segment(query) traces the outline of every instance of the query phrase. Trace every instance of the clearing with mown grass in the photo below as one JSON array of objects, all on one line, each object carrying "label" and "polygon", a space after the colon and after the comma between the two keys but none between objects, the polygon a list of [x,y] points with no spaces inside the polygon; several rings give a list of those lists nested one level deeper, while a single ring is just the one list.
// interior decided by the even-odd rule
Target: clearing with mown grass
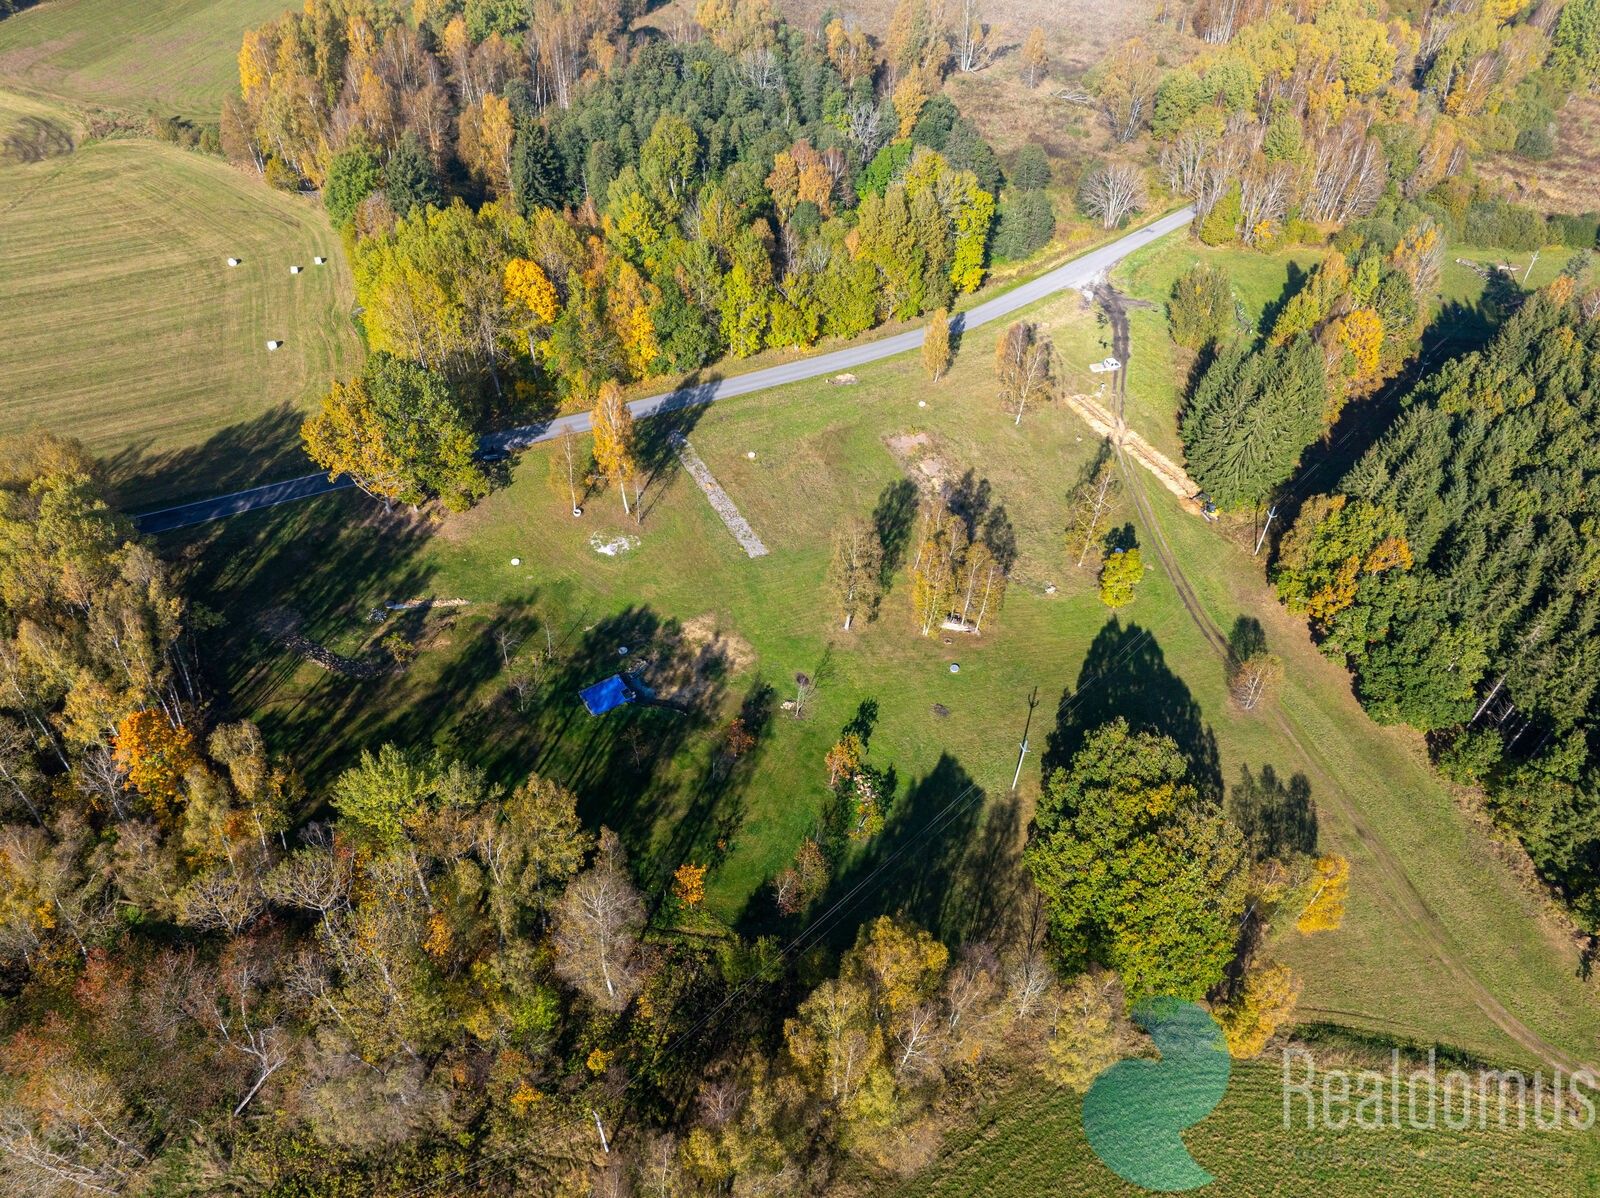
[{"label": "clearing with mown grass", "polygon": [[[119,499],[131,506],[152,506],[167,498],[219,492],[306,470],[297,432],[301,415],[332,378],[355,367],[362,349],[350,313],[353,291],[337,238],[314,201],[277,193],[217,159],[147,141],[107,141],[29,163],[0,165],[0,212],[8,235],[0,272],[0,309],[29,315],[0,339],[0,433],[14,433],[39,422],[75,435],[108,461]],[[285,342],[275,353],[265,348],[268,338]],[[21,116],[34,106],[12,101]]]},{"label": "clearing with mown grass", "polygon": [[[645,488],[643,525],[625,519],[614,491],[594,491],[573,520],[559,447],[528,452],[480,508],[435,528],[423,519],[383,518],[356,496],[331,497],[188,534],[183,543],[205,602],[231,614],[213,656],[229,665],[229,690],[274,743],[294,743],[314,783],[324,783],[364,745],[436,743],[474,758],[507,783],[537,769],[575,788],[589,823],[615,826],[632,849],[642,882],[660,892],[679,863],[708,862],[707,910],[741,932],[794,930],[774,913],[766,883],[821,820],[826,793],[824,755],[844,724],[870,705],[870,760],[896,770],[898,795],[882,834],[849,850],[824,901],[854,893],[828,931],[836,944],[874,912],[902,910],[950,941],[988,934],[1010,913],[1017,859],[1044,761],[1054,764],[1083,731],[1120,713],[1174,735],[1209,782],[1231,786],[1245,766],[1307,776],[1323,849],[1349,855],[1354,879],[1348,922],[1339,934],[1285,939],[1280,951],[1305,979],[1307,1017],[1462,1047],[1498,1062],[1590,1055],[1600,1030],[1587,985],[1576,978],[1578,947],[1430,767],[1419,736],[1374,725],[1357,707],[1344,671],[1315,650],[1302,622],[1282,611],[1250,563],[1250,547],[1181,511],[1175,499],[1136,479],[1209,619],[1226,630],[1241,615],[1259,620],[1288,671],[1273,719],[1231,708],[1222,663],[1156,562],[1133,605],[1114,617],[1097,601],[1092,572],[1071,569],[1066,494],[1097,447],[1067,410],[1040,408],[1015,427],[992,395],[993,328],[967,335],[951,375],[930,387],[911,356],[862,367],[856,386],[811,382],[678,415],[702,457],[772,552],[750,560],[665,448],[670,423],[642,424],[659,471]],[[917,637],[903,568],[876,617],[844,635],[822,586],[832,529],[848,515],[910,520],[918,484],[937,478],[1006,519],[1016,538],[1018,561],[1000,619],[982,636]],[[256,631],[256,614],[292,608],[311,636],[354,658],[397,629],[419,649],[415,662],[368,683],[333,676],[281,650]],[[646,656],[694,665],[692,711],[642,704],[594,721],[576,704],[576,689]],[[1093,346],[1099,327],[1074,293],[1031,310],[1062,345]],[[741,711],[762,727],[757,749],[727,774],[716,763],[719,729]],[[369,615],[385,601],[427,596],[470,599],[472,605],[375,625]],[[1039,688],[1019,798],[1007,795],[1033,688]],[[553,647],[519,699],[508,658]],[[818,686],[803,721],[780,710],[802,672]]]},{"label": "clearing with mown grass", "polygon": [[279,0],[47,0],[0,21],[0,82],[15,90],[61,101],[71,106],[103,105],[142,118],[152,107],[162,115],[178,115],[215,122],[225,96],[237,87],[236,57],[243,31],[277,15],[288,6]]}]

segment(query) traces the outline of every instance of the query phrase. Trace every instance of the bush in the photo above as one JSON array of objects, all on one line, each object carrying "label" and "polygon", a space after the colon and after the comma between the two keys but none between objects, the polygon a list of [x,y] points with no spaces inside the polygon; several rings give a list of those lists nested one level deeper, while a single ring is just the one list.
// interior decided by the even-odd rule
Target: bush
[{"label": "bush", "polygon": [[269,186],[279,190],[290,192],[299,192],[301,184],[301,178],[297,172],[277,157],[268,157],[264,171],[264,177]]},{"label": "bush", "polygon": [[1019,260],[1025,258],[1049,242],[1054,235],[1056,223],[1054,208],[1048,195],[1039,189],[1007,195],[1000,209],[992,246],[994,257],[998,260]]},{"label": "bush", "polygon": [[1499,247],[1514,250],[1531,250],[1539,248],[1545,243],[1545,223],[1536,211],[1500,201],[1474,203],[1469,207],[1463,229],[1464,240],[1471,245]]},{"label": "bush", "polygon": [[1548,219],[1548,237],[1552,243],[1574,248],[1585,249],[1600,247],[1600,213],[1588,213],[1579,215],[1555,214]]},{"label": "bush", "polygon": [[1100,599],[1106,606],[1116,609],[1130,604],[1134,599],[1137,586],[1143,580],[1144,572],[1140,551],[1136,548],[1114,550],[1105,558],[1100,574]]},{"label": "bush", "polygon": [[1198,234],[1201,241],[1208,245],[1219,245],[1230,244],[1236,240],[1242,212],[1240,186],[1236,181],[1214,205],[1201,222]]},{"label": "bush", "polygon": [[335,227],[340,227],[351,221],[359,204],[382,186],[382,167],[377,151],[364,141],[353,141],[347,147],[335,155],[330,162],[322,193],[323,203]]},{"label": "bush", "polygon": [[1540,124],[1522,130],[1516,138],[1515,151],[1519,156],[1535,161],[1544,161],[1553,156],[1556,148],[1555,139],[1550,126],[1546,124]]},{"label": "bush", "polygon": [[1197,264],[1176,280],[1166,309],[1173,341],[1187,348],[1197,350],[1212,342],[1226,337],[1235,329],[1235,305],[1228,277],[1220,270],[1206,264]]}]

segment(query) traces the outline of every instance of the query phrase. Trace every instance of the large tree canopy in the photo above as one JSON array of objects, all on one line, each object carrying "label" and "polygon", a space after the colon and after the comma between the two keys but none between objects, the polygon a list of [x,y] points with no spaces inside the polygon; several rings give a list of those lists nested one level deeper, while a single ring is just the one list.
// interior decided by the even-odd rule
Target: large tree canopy
[{"label": "large tree canopy", "polygon": [[1096,962],[1118,971],[1131,998],[1161,994],[1197,999],[1218,983],[1234,953],[1247,882],[1247,860],[1242,834],[1212,805],[1202,799],[1190,780],[1188,762],[1170,737],[1133,731],[1121,718],[1092,732],[1067,768],[1056,770],[1048,780],[1037,811],[1035,832],[1025,858],[1048,907],[1053,941],[1062,965],[1072,971]]}]

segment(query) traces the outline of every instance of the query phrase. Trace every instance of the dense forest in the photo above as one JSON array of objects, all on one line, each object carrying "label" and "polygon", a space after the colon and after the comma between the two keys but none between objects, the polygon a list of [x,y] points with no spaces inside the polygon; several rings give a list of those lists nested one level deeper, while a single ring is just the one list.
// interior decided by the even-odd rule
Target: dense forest
[{"label": "dense forest", "polygon": [[1281,545],[1276,572],[1278,591],[1292,609],[1308,614],[1328,651],[1351,663],[1363,703],[1380,721],[1404,721],[1428,732],[1448,775],[1484,787],[1494,812],[1524,842],[1540,872],[1568,898],[1591,933],[1600,930],[1600,843],[1593,824],[1600,788],[1596,772],[1597,686],[1600,556],[1593,538],[1600,518],[1593,491],[1600,466],[1600,322],[1600,294],[1578,295],[1571,276],[1562,277],[1512,315],[1488,347],[1442,366],[1410,392],[1399,420],[1345,477],[1335,494],[1312,498]]}]

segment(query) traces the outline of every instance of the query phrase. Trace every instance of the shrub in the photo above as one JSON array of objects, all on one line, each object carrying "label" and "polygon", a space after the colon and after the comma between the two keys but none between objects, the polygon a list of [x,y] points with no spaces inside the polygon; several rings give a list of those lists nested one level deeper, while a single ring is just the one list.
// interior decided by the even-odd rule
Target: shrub
[{"label": "shrub", "polygon": [[1166,308],[1171,335],[1176,344],[1196,350],[1231,333],[1235,326],[1235,306],[1229,279],[1220,269],[1204,264],[1197,264],[1176,280]]},{"label": "shrub", "polygon": [[1556,148],[1555,139],[1549,124],[1540,124],[1522,130],[1516,138],[1515,147],[1516,153],[1525,158],[1536,161],[1544,161],[1553,156]]}]

